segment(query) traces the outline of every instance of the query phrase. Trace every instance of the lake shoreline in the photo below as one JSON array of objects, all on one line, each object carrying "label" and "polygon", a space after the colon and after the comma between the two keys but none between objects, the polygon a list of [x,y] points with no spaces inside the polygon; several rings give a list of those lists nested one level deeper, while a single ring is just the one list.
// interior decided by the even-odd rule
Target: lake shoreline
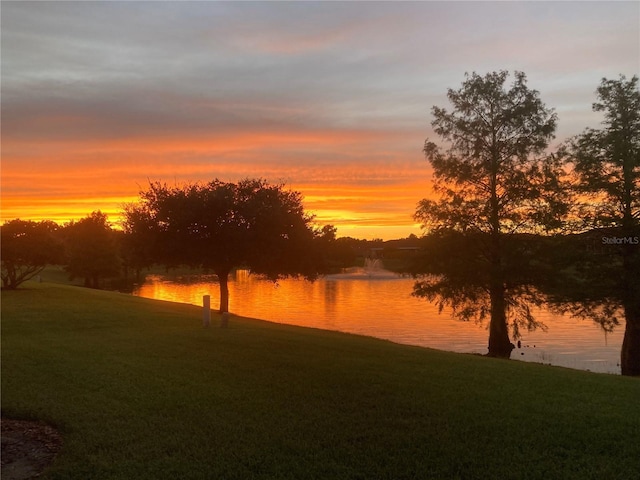
[{"label": "lake shoreline", "polygon": [[[423,300],[411,296],[413,279],[382,270],[370,272],[359,267],[340,274],[324,277],[312,283],[303,280],[285,279],[275,284],[239,270],[231,279],[231,312],[237,315],[263,319],[269,322],[306,326],[385,339],[401,344],[420,346],[459,353],[483,354],[487,352],[487,333],[484,326],[452,319],[446,311],[439,315],[437,307]],[[521,347],[513,350],[511,359],[560,366],[601,373],[620,374],[619,354],[625,325],[620,325],[614,333],[606,334],[592,322],[559,315],[544,309],[534,309],[535,316],[549,327],[549,331],[522,332]],[[142,297],[169,300],[200,306],[204,295],[210,295],[212,308],[216,310],[218,293],[215,275],[191,275],[150,275],[134,294]]]}]

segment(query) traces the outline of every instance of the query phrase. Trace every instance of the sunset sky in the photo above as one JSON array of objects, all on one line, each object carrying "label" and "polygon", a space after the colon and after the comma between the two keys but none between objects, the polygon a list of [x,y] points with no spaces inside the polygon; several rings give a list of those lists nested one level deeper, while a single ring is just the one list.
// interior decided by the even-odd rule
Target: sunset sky
[{"label": "sunset sky", "polygon": [[558,112],[559,126],[552,148],[587,127],[597,127],[601,118],[590,110],[600,79],[640,73],[640,2],[18,2],[1,1],[2,219],[51,219],[61,223],[99,209],[117,223],[123,203],[135,200],[148,181],[185,182],[260,177],[302,192],[307,210],[316,214],[318,224],[334,223],[340,236],[392,239],[420,232],[412,217],[419,200],[430,195],[430,170],[421,150],[427,136],[433,139],[430,110],[433,105],[448,107],[446,88],[459,88],[466,72],[484,73],[500,69],[525,71],[529,86],[539,91],[543,101]]}]

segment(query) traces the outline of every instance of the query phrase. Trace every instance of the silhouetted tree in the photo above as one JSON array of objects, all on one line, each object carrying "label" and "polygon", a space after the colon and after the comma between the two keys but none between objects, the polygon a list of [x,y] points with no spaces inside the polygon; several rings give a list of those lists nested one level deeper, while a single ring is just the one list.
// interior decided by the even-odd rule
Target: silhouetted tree
[{"label": "silhouetted tree", "polygon": [[55,235],[58,225],[50,221],[44,221],[38,222],[16,219],[5,223],[0,227],[1,265],[2,288],[9,289],[15,289],[21,284],[39,274],[47,264],[56,263],[61,260],[62,246],[56,239]]},{"label": "silhouetted tree", "polygon": [[[621,369],[623,375],[640,375],[640,248],[638,244],[640,237],[640,94],[637,75],[628,80],[622,74],[618,80],[603,79],[597,90],[598,102],[593,104],[593,111],[603,112],[604,118],[601,129],[588,129],[568,142],[563,152],[568,163],[572,166],[577,179],[575,187],[582,201],[578,209],[579,216],[585,220],[585,227],[608,228],[598,232],[600,247],[597,252],[586,252],[578,262],[582,277],[590,284],[599,283],[599,278],[606,277],[613,282],[608,289],[600,289],[602,298],[618,298],[623,309],[626,325],[621,354]],[[596,309],[602,310],[604,303],[593,300],[589,303]]]},{"label": "silhouetted tree", "polygon": [[533,300],[533,291],[528,288],[524,273],[515,275],[525,259],[514,254],[523,247],[509,237],[520,232],[549,232],[562,226],[561,217],[566,211],[567,198],[562,189],[560,162],[554,156],[543,155],[556,128],[556,114],[542,103],[538,92],[527,87],[525,74],[517,71],[512,86],[505,88],[508,72],[502,71],[480,76],[475,73],[468,75],[459,90],[448,89],[448,98],[453,107],[451,111],[434,106],[432,110],[434,131],[449,145],[444,153],[434,142],[425,141],[424,152],[434,169],[435,189],[440,196],[440,201],[423,200],[419,203],[415,217],[432,237],[432,254],[427,251],[419,264],[425,277],[416,283],[414,294],[436,300],[441,307],[450,305],[456,315],[465,319],[490,317],[488,355],[509,358],[513,345],[510,341],[508,325],[510,321],[515,333],[522,322],[533,328],[535,322],[524,299]]},{"label": "silhouetted tree", "polygon": [[126,208],[126,231],[133,235],[151,234],[155,259],[168,265],[185,264],[210,269],[216,273],[220,284],[220,312],[228,312],[229,303],[228,276],[235,267],[248,267],[252,273],[262,274],[273,280],[290,275],[303,275],[307,278],[315,278],[322,264],[315,242],[316,234],[311,225],[312,217],[304,212],[300,193],[285,190],[282,185],[270,185],[263,180],[248,179],[237,183],[226,183],[216,179],[209,183],[170,187],[159,182],[151,183],[148,190],[140,193],[140,202]]},{"label": "silhouetted tree", "polygon": [[78,221],[73,221],[65,226],[65,237],[67,264],[66,268],[72,278],[83,277],[85,286],[93,288],[99,288],[101,279],[117,276],[120,272],[120,261],[114,233],[108,221],[107,215],[99,211],[95,211],[88,216]]},{"label": "silhouetted tree", "polygon": [[141,269],[148,268],[154,263],[156,246],[156,240],[154,224],[154,219],[150,217],[150,212],[133,204],[129,204],[124,207],[126,220],[123,224],[124,235],[120,239],[120,250],[124,268],[125,278],[127,278],[129,269],[133,269],[135,273],[135,277],[136,281],[141,281]]}]

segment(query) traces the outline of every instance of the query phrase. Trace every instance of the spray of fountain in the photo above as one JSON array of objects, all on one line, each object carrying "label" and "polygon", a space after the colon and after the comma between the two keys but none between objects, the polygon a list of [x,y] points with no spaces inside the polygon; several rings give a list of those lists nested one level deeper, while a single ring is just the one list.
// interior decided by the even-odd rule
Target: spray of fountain
[{"label": "spray of fountain", "polygon": [[366,273],[373,274],[381,270],[382,269],[382,265],[379,259],[375,258],[366,258],[364,262],[364,269]]}]

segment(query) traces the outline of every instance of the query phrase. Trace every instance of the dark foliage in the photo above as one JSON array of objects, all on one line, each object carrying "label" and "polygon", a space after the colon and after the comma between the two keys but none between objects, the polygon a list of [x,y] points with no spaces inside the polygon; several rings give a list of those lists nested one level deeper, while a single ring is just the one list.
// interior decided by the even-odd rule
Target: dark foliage
[{"label": "dark foliage", "polygon": [[72,279],[77,277],[84,278],[85,287],[99,288],[103,279],[120,275],[121,262],[118,253],[118,247],[115,234],[108,221],[107,215],[98,210],[88,216],[76,222],[72,222],[65,226],[64,230],[66,261],[66,268]]},{"label": "dark foliage", "polygon": [[1,245],[1,268],[2,288],[15,289],[21,284],[39,274],[47,264],[61,262],[62,246],[55,236],[58,225],[50,221],[35,222],[16,219],[5,223],[0,227]]},{"label": "dark foliage", "polygon": [[[448,306],[460,320],[481,322],[491,317],[491,271],[489,257],[487,253],[491,243],[490,235],[482,232],[463,232],[441,229],[424,238],[419,254],[414,257],[410,271],[415,276],[423,276],[414,286],[414,295],[426,298],[436,303],[441,311]],[[514,340],[519,338],[522,330],[546,329],[545,325],[535,319],[531,311],[532,306],[541,306],[545,297],[541,293],[539,286],[552,282],[554,267],[545,253],[553,240],[549,237],[529,234],[513,234],[503,239],[501,261],[505,292],[504,296],[506,313]],[[428,276],[424,276],[424,272],[429,272]]]},{"label": "dark foliage", "polygon": [[315,278],[324,267],[319,241],[330,242],[333,237],[331,230],[317,232],[312,227],[312,217],[304,212],[300,193],[284,189],[282,185],[271,185],[263,180],[248,179],[237,183],[227,183],[217,179],[205,184],[189,184],[171,187],[158,182],[150,184],[149,189],[141,193],[140,203],[126,207],[125,230],[130,238],[127,242],[145,252],[142,262],[153,260],[170,265],[185,264],[212,270],[219,277],[221,292],[220,311],[228,312],[228,276],[234,268],[243,267],[274,280],[289,275],[302,275],[309,279]]}]

